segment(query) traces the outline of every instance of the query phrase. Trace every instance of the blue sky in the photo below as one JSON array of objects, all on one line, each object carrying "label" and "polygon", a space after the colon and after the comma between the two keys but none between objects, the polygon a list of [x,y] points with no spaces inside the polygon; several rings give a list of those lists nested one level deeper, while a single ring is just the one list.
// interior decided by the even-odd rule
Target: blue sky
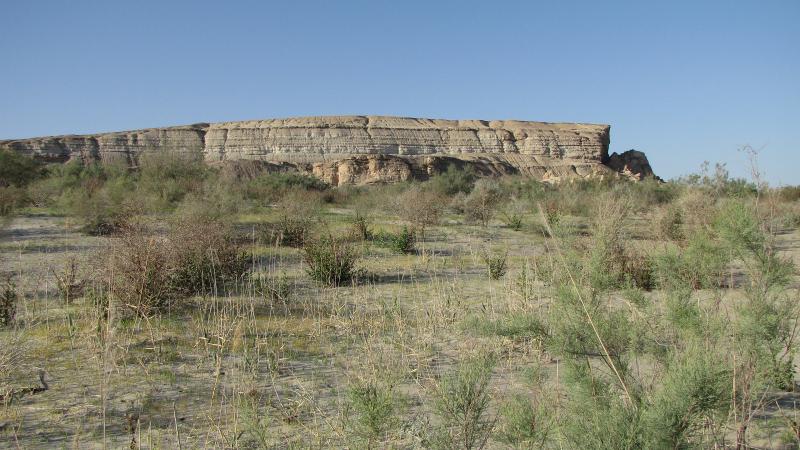
[{"label": "blue sky", "polygon": [[696,1],[564,2],[382,1],[207,2],[151,1],[3,1],[0,5],[0,139],[130,129],[193,123],[307,115],[374,114],[442,118],[510,119],[604,123],[612,124],[612,152],[635,148],[646,152],[657,173],[667,178],[696,171],[703,160],[726,162],[733,175],[747,174],[746,157],[736,150],[746,144],[761,149],[759,160],[771,184],[800,184],[800,1]]}]

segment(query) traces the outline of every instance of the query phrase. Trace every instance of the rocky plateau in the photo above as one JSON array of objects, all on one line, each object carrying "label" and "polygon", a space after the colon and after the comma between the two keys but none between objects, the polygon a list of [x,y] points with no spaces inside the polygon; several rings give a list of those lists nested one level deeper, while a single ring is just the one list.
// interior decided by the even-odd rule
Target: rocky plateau
[{"label": "rocky plateau", "polygon": [[208,163],[226,166],[241,174],[251,174],[263,171],[298,171],[311,174],[335,186],[352,184],[357,185],[425,179],[454,165],[471,165],[480,175],[520,174],[551,182],[582,178],[607,177],[624,177],[637,180],[654,175],[645,155],[635,150],[609,155],[610,125],[540,122],[509,120],[447,120],[378,116],[330,116],[215,123],[85,135],[71,135],[0,141],[0,147],[51,162],[65,162],[74,160],[111,162],[120,160],[134,167],[140,155],[147,152],[165,152],[204,159]]}]

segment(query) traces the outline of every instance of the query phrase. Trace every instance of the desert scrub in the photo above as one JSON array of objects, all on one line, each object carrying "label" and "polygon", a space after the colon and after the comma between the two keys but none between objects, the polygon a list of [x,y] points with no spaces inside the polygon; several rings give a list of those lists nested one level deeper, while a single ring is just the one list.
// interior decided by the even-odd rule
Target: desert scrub
[{"label": "desert scrub", "polygon": [[514,396],[499,408],[500,420],[498,437],[501,441],[518,448],[543,448],[554,431],[556,424],[551,405],[541,400],[540,395],[530,396],[519,394]]},{"label": "desert scrub", "polygon": [[0,282],[0,327],[9,327],[14,323],[19,295],[15,284],[9,275]]},{"label": "desert scrub", "polygon": [[170,282],[173,291],[180,296],[204,295],[230,291],[237,287],[240,279],[249,269],[251,260],[243,245],[233,231],[232,225],[221,219],[194,214],[190,214],[180,218],[173,223],[169,237],[171,246],[170,265],[172,266]]},{"label": "desert scrub", "polygon": [[149,209],[153,211],[163,211],[170,210],[181,202],[187,194],[201,191],[204,180],[213,172],[200,157],[173,152],[157,152],[153,151],[141,154],[136,162],[138,174],[137,189],[142,197],[147,199]]},{"label": "desert scrub", "polygon": [[367,448],[373,448],[381,443],[386,435],[395,425],[398,404],[393,389],[389,386],[385,386],[371,380],[357,383],[349,389],[348,395],[349,405],[356,416],[351,425],[354,432],[359,436],[366,440]]},{"label": "desert scrub", "polygon": [[467,317],[462,324],[462,328],[479,336],[499,336],[519,340],[545,339],[547,335],[547,329],[544,323],[537,317],[532,314],[518,313],[513,313],[495,320],[491,320],[482,315],[472,315]]},{"label": "desert scrub", "polygon": [[60,298],[66,304],[71,304],[75,299],[80,297],[83,293],[84,289],[85,280],[79,278],[78,271],[78,265],[76,259],[73,257],[66,260],[63,269],[57,272],[53,269],[53,274],[56,279],[56,283]]},{"label": "desert scrub", "polygon": [[414,230],[404,226],[401,232],[397,233],[393,233],[384,231],[380,231],[374,234],[372,238],[372,242],[379,246],[389,248],[398,253],[405,254],[410,254],[415,252],[416,234]]},{"label": "desert scrub", "polygon": [[279,275],[273,274],[263,274],[258,276],[254,276],[254,286],[257,294],[264,298],[267,302],[272,303],[278,302],[287,308],[291,296],[293,287],[288,277],[284,272]]},{"label": "desert scrub", "polygon": [[359,212],[357,212],[352,225],[352,234],[355,240],[367,241],[372,240],[374,236],[371,228],[371,224],[367,217]]},{"label": "desert scrub", "polygon": [[625,245],[628,240],[624,230],[626,220],[630,213],[629,204],[623,199],[619,199],[609,196],[603,196],[597,203],[590,229],[592,236],[588,247],[585,251],[584,271],[593,289],[600,291],[622,288],[631,285],[644,289],[652,289],[654,285],[650,257],[629,245]]},{"label": "desert scrub", "polygon": [[26,187],[45,174],[45,170],[43,166],[40,162],[33,159],[8,150],[0,150],[0,216],[9,215],[15,210],[26,205],[31,201]]},{"label": "desert scrub", "polygon": [[663,289],[673,290],[683,287],[691,289],[702,289],[719,287],[724,280],[725,271],[730,261],[730,252],[716,239],[706,231],[696,231],[687,237],[686,244],[682,249],[668,248],[662,252],[653,256],[653,272],[655,285]]},{"label": "desert scrub", "polygon": [[307,191],[287,192],[275,208],[281,217],[277,224],[264,227],[261,232],[264,240],[272,244],[293,247],[302,247],[310,235],[313,224],[320,220],[321,202],[319,195]]},{"label": "desert scrub", "polygon": [[16,210],[26,205],[30,201],[26,189],[14,186],[0,186],[0,216],[7,216]]},{"label": "desert scrub", "polygon": [[264,241],[272,245],[276,245],[299,248],[303,246],[310,233],[311,222],[306,218],[301,218],[282,216],[278,223],[273,225],[268,225],[261,228],[261,233]]},{"label": "desert scrub", "polygon": [[507,260],[508,252],[496,253],[486,250],[483,254],[482,258],[487,267],[487,272],[490,279],[497,280],[503,277],[507,271]]},{"label": "desert scrub", "polygon": [[420,184],[414,184],[398,196],[394,203],[395,211],[399,217],[409,223],[414,229],[418,231],[422,242],[424,240],[425,232],[428,227],[438,224],[441,218],[444,208],[447,203],[446,198],[441,194]]},{"label": "desert scrub", "polygon": [[515,183],[501,183],[504,193],[507,192],[504,196],[510,199],[501,207],[501,216],[504,223],[507,227],[515,231],[521,230],[523,223],[523,218],[531,203],[524,201],[520,195],[524,195],[524,191],[520,188],[521,184]]},{"label": "desert scrub", "polygon": [[286,172],[284,173],[266,173],[258,175],[249,179],[242,180],[239,184],[242,185],[243,194],[245,198],[269,204],[278,202],[289,193],[300,191],[311,191],[322,192],[328,190],[330,186],[315,177],[294,172]]},{"label": "desert scrub", "polygon": [[662,240],[681,241],[685,236],[683,228],[684,226],[684,214],[682,208],[672,205],[670,205],[661,209],[656,216],[658,235]]},{"label": "desert scrub", "polygon": [[128,225],[123,229],[105,250],[100,262],[103,269],[98,280],[101,290],[108,293],[121,305],[141,316],[146,317],[170,304],[176,297],[172,282],[174,270],[170,263],[169,253],[164,250],[170,245],[162,238],[151,235],[140,225]]},{"label": "desert scrub", "polygon": [[355,281],[359,274],[356,266],[359,256],[355,248],[349,243],[335,239],[330,235],[308,243],[302,248],[302,257],[307,267],[306,270],[311,279],[322,284],[333,287]]},{"label": "desert scrub", "polygon": [[478,178],[476,173],[471,165],[467,165],[460,167],[454,164],[450,164],[445,172],[436,175],[427,182],[434,190],[444,195],[452,197],[459,193],[468,194],[473,188],[475,183]]},{"label": "desert scrub", "polygon": [[475,184],[473,189],[465,200],[464,207],[466,220],[486,227],[493,218],[502,199],[502,191],[499,184],[496,181],[487,179],[480,179]]},{"label": "desert scrub", "polygon": [[429,444],[432,448],[458,448],[465,449],[482,448],[488,440],[495,421],[488,413],[491,399],[489,384],[495,364],[494,358],[490,356],[478,356],[460,362],[452,369],[443,375],[434,388],[435,403],[434,407],[442,422],[441,428],[433,431]]}]

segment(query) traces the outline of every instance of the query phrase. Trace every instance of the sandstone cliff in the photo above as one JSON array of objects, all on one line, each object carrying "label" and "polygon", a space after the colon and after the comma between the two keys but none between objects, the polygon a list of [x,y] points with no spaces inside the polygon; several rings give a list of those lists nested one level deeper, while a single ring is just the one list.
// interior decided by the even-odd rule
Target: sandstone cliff
[{"label": "sandstone cliff", "polygon": [[374,116],[332,116],[217,123],[76,136],[63,136],[1,141],[0,146],[49,161],[66,161],[75,159],[108,161],[122,159],[133,165],[142,151],[175,152],[201,157],[210,163],[241,164],[244,160],[267,170],[298,170],[313,174],[334,185],[401,181],[413,178],[425,178],[444,169],[451,164],[471,164],[484,175],[522,174],[545,180],[597,176],[612,176],[620,172],[635,177],[651,175],[652,171],[643,155],[637,152],[635,169],[628,167],[625,154],[610,159],[608,153],[610,126],[604,125],[511,121],[443,120]]}]

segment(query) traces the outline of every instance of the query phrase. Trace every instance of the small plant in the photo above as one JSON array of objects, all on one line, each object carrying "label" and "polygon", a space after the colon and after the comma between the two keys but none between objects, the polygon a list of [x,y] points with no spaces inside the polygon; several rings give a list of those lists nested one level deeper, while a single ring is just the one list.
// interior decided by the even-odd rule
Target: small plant
[{"label": "small plant", "polygon": [[275,242],[279,245],[291,247],[301,247],[303,246],[308,235],[309,224],[306,220],[302,219],[291,218],[283,216],[277,227],[272,233],[275,238]]},{"label": "small plant", "polygon": [[266,276],[262,276],[255,279],[255,284],[258,295],[259,294],[265,299],[271,302],[279,302],[285,305],[287,304],[291,293],[291,286],[289,279],[285,273],[281,273],[281,275],[277,276],[270,275]]},{"label": "small plant", "polygon": [[547,405],[537,399],[530,399],[523,395],[516,395],[500,408],[501,421],[499,435],[501,440],[518,448],[543,448],[556,423]]},{"label": "small plant", "polygon": [[522,227],[524,214],[526,209],[525,203],[520,200],[520,198],[514,195],[507,204],[503,207],[502,216],[505,225],[515,231],[519,231]]},{"label": "small plant", "polygon": [[74,257],[68,259],[63,269],[60,273],[53,271],[53,274],[56,280],[60,298],[67,304],[71,304],[73,300],[79,297],[83,294],[83,291],[85,280],[78,280],[78,274],[77,263]]},{"label": "small plant", "polygon": [[562,218],[562,214],[561,209],[557,201],[549,201],[544,204],[543,211],[544,216],[548,224],[552,227],[557,227],[560,223]]},{"label": "small plant", "polygon": [[319,218],[321,199],[317,193],[310,191],[291,191],[286,193],[276,206],[281,218],[277,226],[267,229],[269,241],[279,245],[301,248],[309,237],[312,224]]},{"label": "small plant", "polygon": [[442,420],[443,429],[434,437],[432,444],[437,447],[470,449],[483,447],[489,438],[491,430],[494,424],[494,420],[487,417],[491,396],[489,390],[489,383],[494,367],[494,358],[487,356],[473,358],[462,362],[458,366],[442,377],[435,389],[435,408]]},{"label": "small plant", "polygon": [[163,250],[168,245],[164,240],[148,235],[141,226],[129,226],[122,230],[115,241],[106,249],[103,262],[104,272],[98,281],[104,284],[102,290],[112,296],[120,304],[142,317],[148,317],[151,313],[168,305],[175,297],[172,282],[173,271],[169,263],[168,255]]},{"label": "small plant", "polygon": [[447,170],[431,178],[428,182],[432,185],[434,189],[442,194],[449,196],[453,196],[460,193],[467,194],[473,189],[477,176],[472,166],[468,165],[461,168],[453,164],[447,166]]},{"label": "small plant", "polygon": [[510,213],[504,213],[503,218],[506,225],[510,228],[515,231],[519,231],[522,227],[523,222],[522,215],[516,212],[512,212]]},{"label": "small plant", "polygon": [[11,215],[12,212],[26,204],[29,200],[25,189],[14,186],[0,186],[0,217]]},{"label": "small plant", "polygon": [[390,248],[398,253],[409,254],[415,252],[416,234],[414,230],[404,226],[402,231],[398,234],[380,231],[373,236],[373,242],[380,246]]},{"label": "small plant", "polygon": [[492,180],[482,179],[475,183],[475,187],[465,200],[465,209],[466,219],[471,222],[476,222],[485,227],[486,227],[495,215],[498,204],[502,197],[502,191],[498,183]]},{"label": "small plant", "polygon": [[356,432],[367,439],[367,448],[372,448],[379,443],[392,426],[396,408],[396,402],[391,388],[382,386],[372,380],[354,385],[349,392],[349,398],[350,404],[358,416],[354,427]]},{"label": "small plant", "polygon": [[507,271],[507,260],[508,252],[506,251],[501,254],[494,254],[487,251],[483,254],[483,259],[487,267],[489,277],[493,280],[497,280],[503,277]]},{"label": "small plant", "polygon": [[368,241],[373,239],[373,233],[370,227],[369,220],[368,222],[367,218],[358,213],[357,213],[353,223],[353,234],[356,238],[364,241]]},{"label": "small plant", "polygon": [[11,185],[23,185],[35,178],[41,173],[41,163],[31,158],[5,148],[0,150],[0,185],[6,186]]},{"label": "small plant", "polygon": [[0,286],[0,326],[9,327],[13,324],[16,314],[16,309],[19,296],[16,286],[10,276],[5,278]]},{"label": "small plant", "polygon": [[414,227],[419,233],[422,241],[424,241],[425,233],[426,229],[439,223],[442,214],[447,202],[445,197],[441,194],[433,190],[424,188],[424,185],[413,185],[395,199],[395,207],[396,211],[400,217]]},{"label": "small plant", "polygon": [[678,241],[684,238],[683,228],[684,222],[683,212],[680,207],[670,206],[665,208],[658,218],[657,224],[659,233],[663,239]]},{"label": "small plant", "polygon": [[170,234],[171,251],[169,263],[172,267],[171,287],[174,292],[182,296],[202,295],[221,291],[226,287],[230,289],[236,286],[236,281],[248,271],[250,259],[233,233],[232,227],[227,223],[219,219],[192,215],[188,215],[174,224]]},{"label": "small plant", "polygon": [[358,259],[357,253],[348,243],[335,240],[332,236],[329,236],[306,244],[303,249],[303,259],[307,266],[307,272],[313,280],[328,286],[338,286],[353,281],[357,276],[357,271],[355,265]]}]

